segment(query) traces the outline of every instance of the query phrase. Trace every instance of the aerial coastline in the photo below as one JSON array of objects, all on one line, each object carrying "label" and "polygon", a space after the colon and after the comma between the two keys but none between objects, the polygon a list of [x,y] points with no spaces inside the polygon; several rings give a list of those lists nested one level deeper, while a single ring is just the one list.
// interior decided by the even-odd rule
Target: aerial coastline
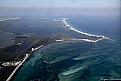
[{"label": "aerial coastline", "polygon": [[29,57],[33,52],[41,48],[43,45],[38,46],[40,47],[32,48],[30,53],[25,55],[24,59],[21,61],[11,74],[6,81],[11,81],[12,77],[14,76],[17,71],[24,63]]},{"label": "aerial coastline", "polygon": [[[69,36],[58,34],[60,35],[51,35],[43,38],[39,41],[34,43],[29,47],[25,49],[23,53],[24,57],[18,64],[18,61],[14,62],[16,61],[10,62],[6,62],[4,63],[3,61],[2,65],[3,67],[7,66],[5,67],[10,66],[15,66],[15,68],[7,79],[6,81],[11,81],[16,74],[16,73],[19,69],[31,55],[33,52],[43,47],[44,46],[45,46],[52,43],[59,42],[70,41],[68,39],[71,37],[67,37]],[[66,38],[62,41],[57,40],[59,39],[63,39],[61,38]],[[52,38],[53,37],[53,39],[49,39]]]},{"label": "aerial coastline", "polygon": [[74,31],[78,33],[92,37],[93,37],[93,36],[97,38],[95,40],[91,40],[86,38],[87,39],[79,39],[81,40],[91,42],[97,42],[104,39],[110,39],[108,37],[101,35],[96,35],[83,32],[76,29],[69,25],[66,21],[68,18],[63,18],[62,23],[64,26],[66,28],[70,30]]},{"label": "aerial coastline", "polygon": [[1,0],[0,3],[0,81],[90,81],[119,80],[121,81],[121,32],[120,25],[121,27],[120,19],[121,15],[120,10],[121,10],[120,6],[121,0],[80,0],[22,0]]},{"label": "aerial coastline", "polygon": [[[49,27],[52,27],[48,25],[46,26],[46,23],[40,23],[40,22],[38,22],[39,20],[37,20],[38,23],[37,24],[40,23],[37,27],[36,27],[36,25],[33,25],[33,29],[32,30],[35,29],[35,31],[37,31],[36,28],[38,28],[38,29],[40,33],[34,33],[34,32],[30,32],[29,34],[28,32],[23,32],[22,30],[21,32],[13,32],[13,31],[9,31],[10,32],[13,33],[11,34],[12,35],[11,38],[9,37],[10,39],[6,39],[7,40],[13,41],[12,45],[10,41],[11,46],[9,44],[5,46],[4,48],[1,48],[1,53],[2,55],[1,59],[2,59],[2,61],[0,61],[0,64],[1,64],[0,68],[2,68],[2,70],[1,70],[4,74],[2,74],[3,75],[2,77],[5,76],[6,77],[1,79],[2,81],[14,81],[14,77],[16,77],[17,74],[17,77],[19,72],[21,72],[21,68],[22,68],[26,66],[24,64],[28,63],[30,60],[31,59],[31,56],[35,55],[31,52],[36,51],[38,54],[41,54],[42,53],[43,56],[40,58],[42,62],[44,62],[45,64],[47,64],[47,65],[54,65],[54,64],[58,64],[59,62],[63,61],[64,63],[66,62],[64,62],[66,60],[72,58],[71,61],[78,61],[78,60],[81,60],[82,58],[84,59],[92,58],[93,56],[87,56],[87,58],[84,58],[84,56],[79,54],[83,54],[84,52],[81,52],[82,50],[85,50],[85,52],[87,52],[87,53],[84,54],[88,54],[88,50],[87,48],[93,49],[94,48],[97,49],[97,47],[100,48],[100,45],[103,45],[99,43],[106,42],[111,39],[107,37],[102,35],[94,35],[94,34],[85,33],[85,32],[80,31],[74,28],[73,26],[69,25],[69,23],[66,20],[70,18],[61,18],[59,17],[59,18],[56,18],[57,19],[53,18],[51,23],[48,23],[54,27],[55,26],[55,28],[59,27],[59,29],[58,30],[60,29],[64,30],[58,33],[58,31],[56,30],[55,31],[57,31],[57,33],[54,33],[52,32],[52,34],[47,34],[47,35],[45,35],[42,33],[42,31],[44,32],[43,30],[41,31],[40,26],[42,26],[42,28],[44,28],[44,25],[41,25],[41,24],[45,24],[45,27],[47,27],[47,28],[45,28],[47,31],[48,32],[48,30],[50,30]],[[78,73],[81,70],[81,67],[78,68],[74,68],[74,69],[70,68],[70,70],[68,68],[64,70],[64,72],[63,75],[65,75],[65,78],[66,76],[71,76],[71,74],[75,74],[75,73]],[[6,38],[6,35],[8,35],[7,33],[9,32],[4,30],[8,30],[7,28],[6,29],[3,27],[2,30],[0,31],[1,36],[4,35],[3,40]],[[27,27],[29,27],[30,26],[30,29],[31,29],[31,25],[28,25],[28,26],[24,26],[25,23],[24,23],[22,26],[18,26],[18,28],[23,28],[23,30],[25,30],[25,28],[27,28],[26,30],[29,29]],[[63,45],[65,43],[65,45],[67,44],[67,45],[72,44],[72,46],[71,47],[66,48],[66,45],[64,49],[61,48],[61,45]],[[6,59],[2,59],[2,57],[5,57],[3,55],[7,54],[13,57],[12,58],[8,58],[6,57]],[[78,48],[79,48],[79,50],[74,50],[75,49],[75,47],[73,49],[71,49],[72,46],[77,46],[80,45]],[[75,52],[79,51],[80,49],[82,49],[79,53],[75,53],[75,54],[73,54],[73,51],[70,50],[74,50]],[[64,50],[62,51],[62,54],[61,53],[59,54],[59,52],[58,53],[54,52],[54,51]],[[52,49],[52,53],[50,53],[51,50],[46,48],[54,48],[54,49]],[[44,51],[44,49],[50,50],[47,54],[46,51]],[[14,69],[10,71],[9,69],[10,69],[10,67],[14,67]],[[51,46],[51,43],[53,45],[55,44],[55,46],[54,47],[48,47]],[[98,42],[98,41],[100,41],[100,40],[106,40],[106,41]],[[101,56],[102,54],[99,55],[94,55],[94,58],[95,56]],[[9,67],[7,70],[4,70],[4,68]],[[4,21],[0,23],[6,23],[6,21],[5,22]],[[24,19],[22,20],[20,19],[20,21],[22,21],[23,22]],[[49,21],[45,21],[45,22],[50,22],[50,20]],[[44,20],[41,17],[42,21]],[[55,49],[55,47],[57,48],[58,50]],[[56,43],[58,47],[56,47]],[[14,56],[10,54],[14,54]],[[67,33],[63,32],[66,31]],[[23,25],[25,28],[23,28]],[[75,35],[72,35],[72,34],[75,34]],[[75,36],[75,35],[78,35],[78,36]],[[40,50],[43,50],[43,51],[40,51]],[[47,70],[47,71],[50,71],[50,70]],[[4,75],[4,74],[7,74],[7,75]],[[18,81],[15,79],[15,81]],[[8,23],[9,21],[7,21]],[[54,24],[56,22],[56,24]],[[40,33],[42,33],[41,35]],[[60,44],[59,46],[58,44]],[[104,45],[105,47],[106,45]],[[80,48],[81,46],[82,48]],[[74,57],[73,59],[72,57]],[[15,21],[12,21],[15,22]],[[11,29],[11,28],[8,28]],[[6,42],[6,41],[3,41]],[[77,45],[74,45],[77,44]],[[84,49],[83,49],[84,46]],[[30,59],[27,58],[30,58]],[[5,60],[8,59],[8,60]],[[45,68],[45,67],[42,67]],[[43,70],[43,69],[40,69]],[[90,51],[89,52],[90,53]],[[86,55],[85,56],[86,57]],[[54,71],[53,72],[54,73]]]}]

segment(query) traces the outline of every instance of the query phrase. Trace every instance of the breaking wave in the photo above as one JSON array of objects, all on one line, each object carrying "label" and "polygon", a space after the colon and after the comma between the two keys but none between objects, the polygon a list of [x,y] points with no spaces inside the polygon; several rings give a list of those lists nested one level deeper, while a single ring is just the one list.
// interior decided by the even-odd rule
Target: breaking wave
[{"label": "breaking wave", "polygon": [[80,40],[91,42],[97,42],[104,39],[110,39],[108,37],[101,35],[96,35],[84,32],[78,30],[69,25],[66,21],[68,18],[63,18],[62,23],[64,26],[64,27],[68,29],[76,32],[87,36],[93,37],[97,37],[97,39],[96,40],[88,39],[82,39]]}]

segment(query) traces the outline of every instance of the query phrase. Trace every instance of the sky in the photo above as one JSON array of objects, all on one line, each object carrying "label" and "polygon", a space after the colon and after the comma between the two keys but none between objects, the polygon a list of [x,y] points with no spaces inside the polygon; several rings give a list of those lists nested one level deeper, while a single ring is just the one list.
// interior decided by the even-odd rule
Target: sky
[{"label": "sky", "polygon": [[77,8],[88,9],[92,8],[90,9],[101,9],[99,8],[104,9],[115,9],[120,8],[120,2],[121,0],[0,0],[0,8],[35,8],[33,7],[38,8],[44,8],[42,7],[49,8]]}]

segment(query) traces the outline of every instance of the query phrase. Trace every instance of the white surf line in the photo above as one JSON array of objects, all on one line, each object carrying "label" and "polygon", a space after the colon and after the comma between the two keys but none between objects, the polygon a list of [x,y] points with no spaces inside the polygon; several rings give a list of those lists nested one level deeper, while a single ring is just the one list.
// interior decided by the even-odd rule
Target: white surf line
[{"label": "white surf line", "polygon": [[18,17],[14,17],[12,18],[0,18],[0,22],[10,20],[17,20],[22,18]]},{"label": "white surf line", "polygon": [[30,55],[31,53],[32,55],[32,52],[37,50],[42,47],[44,46],[42,45],[38,46],[40,47],[32,48],[30,54],[26,54],[26,55],[22,62],[15,68],[11,74],[7,79],[6,81],[10,81],[11,79],[19,68],[20,68],[20,65],[21,67]]},{"label": "white surf line", "polygon": [[76,29],[69,25],[66,21],[67,18],[63,18],[63,22],[62,22],[64,25],[66,27],[70,30],[72,30],[78,33],[89,36],[102,37],[96,40],[84,39],[80,39],[82,40],[90,42],[97,42],[104,39],[110,39],[108,37],[101,35],[96,35],[83,32]]},{"label": "white surf line", "polygon": [[40,47],[32,48],[32,52],[39,49],[40,48],[44,46],[42,45],[38,46]]},{"label": "white surf line", "polygon": [[53,21],[62,21],[62,19],[53,19]]},{"label": "white surf line", "polygon": [[6,81],[10,81],[13,76],[20,67],[22,64],[23,66],[24,61],[25,62],[29,55],[27,53],[26,55],[22,62],[16,67],[12,73],[8,78]]}]

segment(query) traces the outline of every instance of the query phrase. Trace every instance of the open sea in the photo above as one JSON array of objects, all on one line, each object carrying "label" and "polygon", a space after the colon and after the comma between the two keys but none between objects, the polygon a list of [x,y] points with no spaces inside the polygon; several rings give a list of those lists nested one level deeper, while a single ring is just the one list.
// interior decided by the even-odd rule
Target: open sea
[{"label": "open sea", "polygon": [[[18,71],[15,75],[12,81],[100,81],[104,79],[113,79],[111,78],[117,79],[121,79],[121,54],[120,23],[120,17],[119,13],[110,13],[112,12],[106,13],[101,13],[97,12],[99,13],[88,13],[75,15],[63,16],[67,18],[67,23],[77,30],[80,31],[92,34],[99,35],[103,35],[109,38],[110,39],[105,40],[101,40],[95,43],[93,42],[80,41],[64,42],[55,43],[49,44],[33,52],[29,58]],[[62,17],[56,16],[58,17],[38,18],[24,18],[18,21],[15,21],[16,23],[16,27],[22,26],[26,25],[25,26],[24,28],[14,28],[8,31],[20,32],[35,33],[43,35],[48,34],[56,34],[61,33],[69,35],[73,37],[76,37],[81,38],[81,34],[71,30],[69,30],[63,27],[62,22],[59,18],[63,17],[61,16]],[[20,25],[17,24],[19,21]],[[10,24],[14,25],[15,27],[15,24]]]}]

